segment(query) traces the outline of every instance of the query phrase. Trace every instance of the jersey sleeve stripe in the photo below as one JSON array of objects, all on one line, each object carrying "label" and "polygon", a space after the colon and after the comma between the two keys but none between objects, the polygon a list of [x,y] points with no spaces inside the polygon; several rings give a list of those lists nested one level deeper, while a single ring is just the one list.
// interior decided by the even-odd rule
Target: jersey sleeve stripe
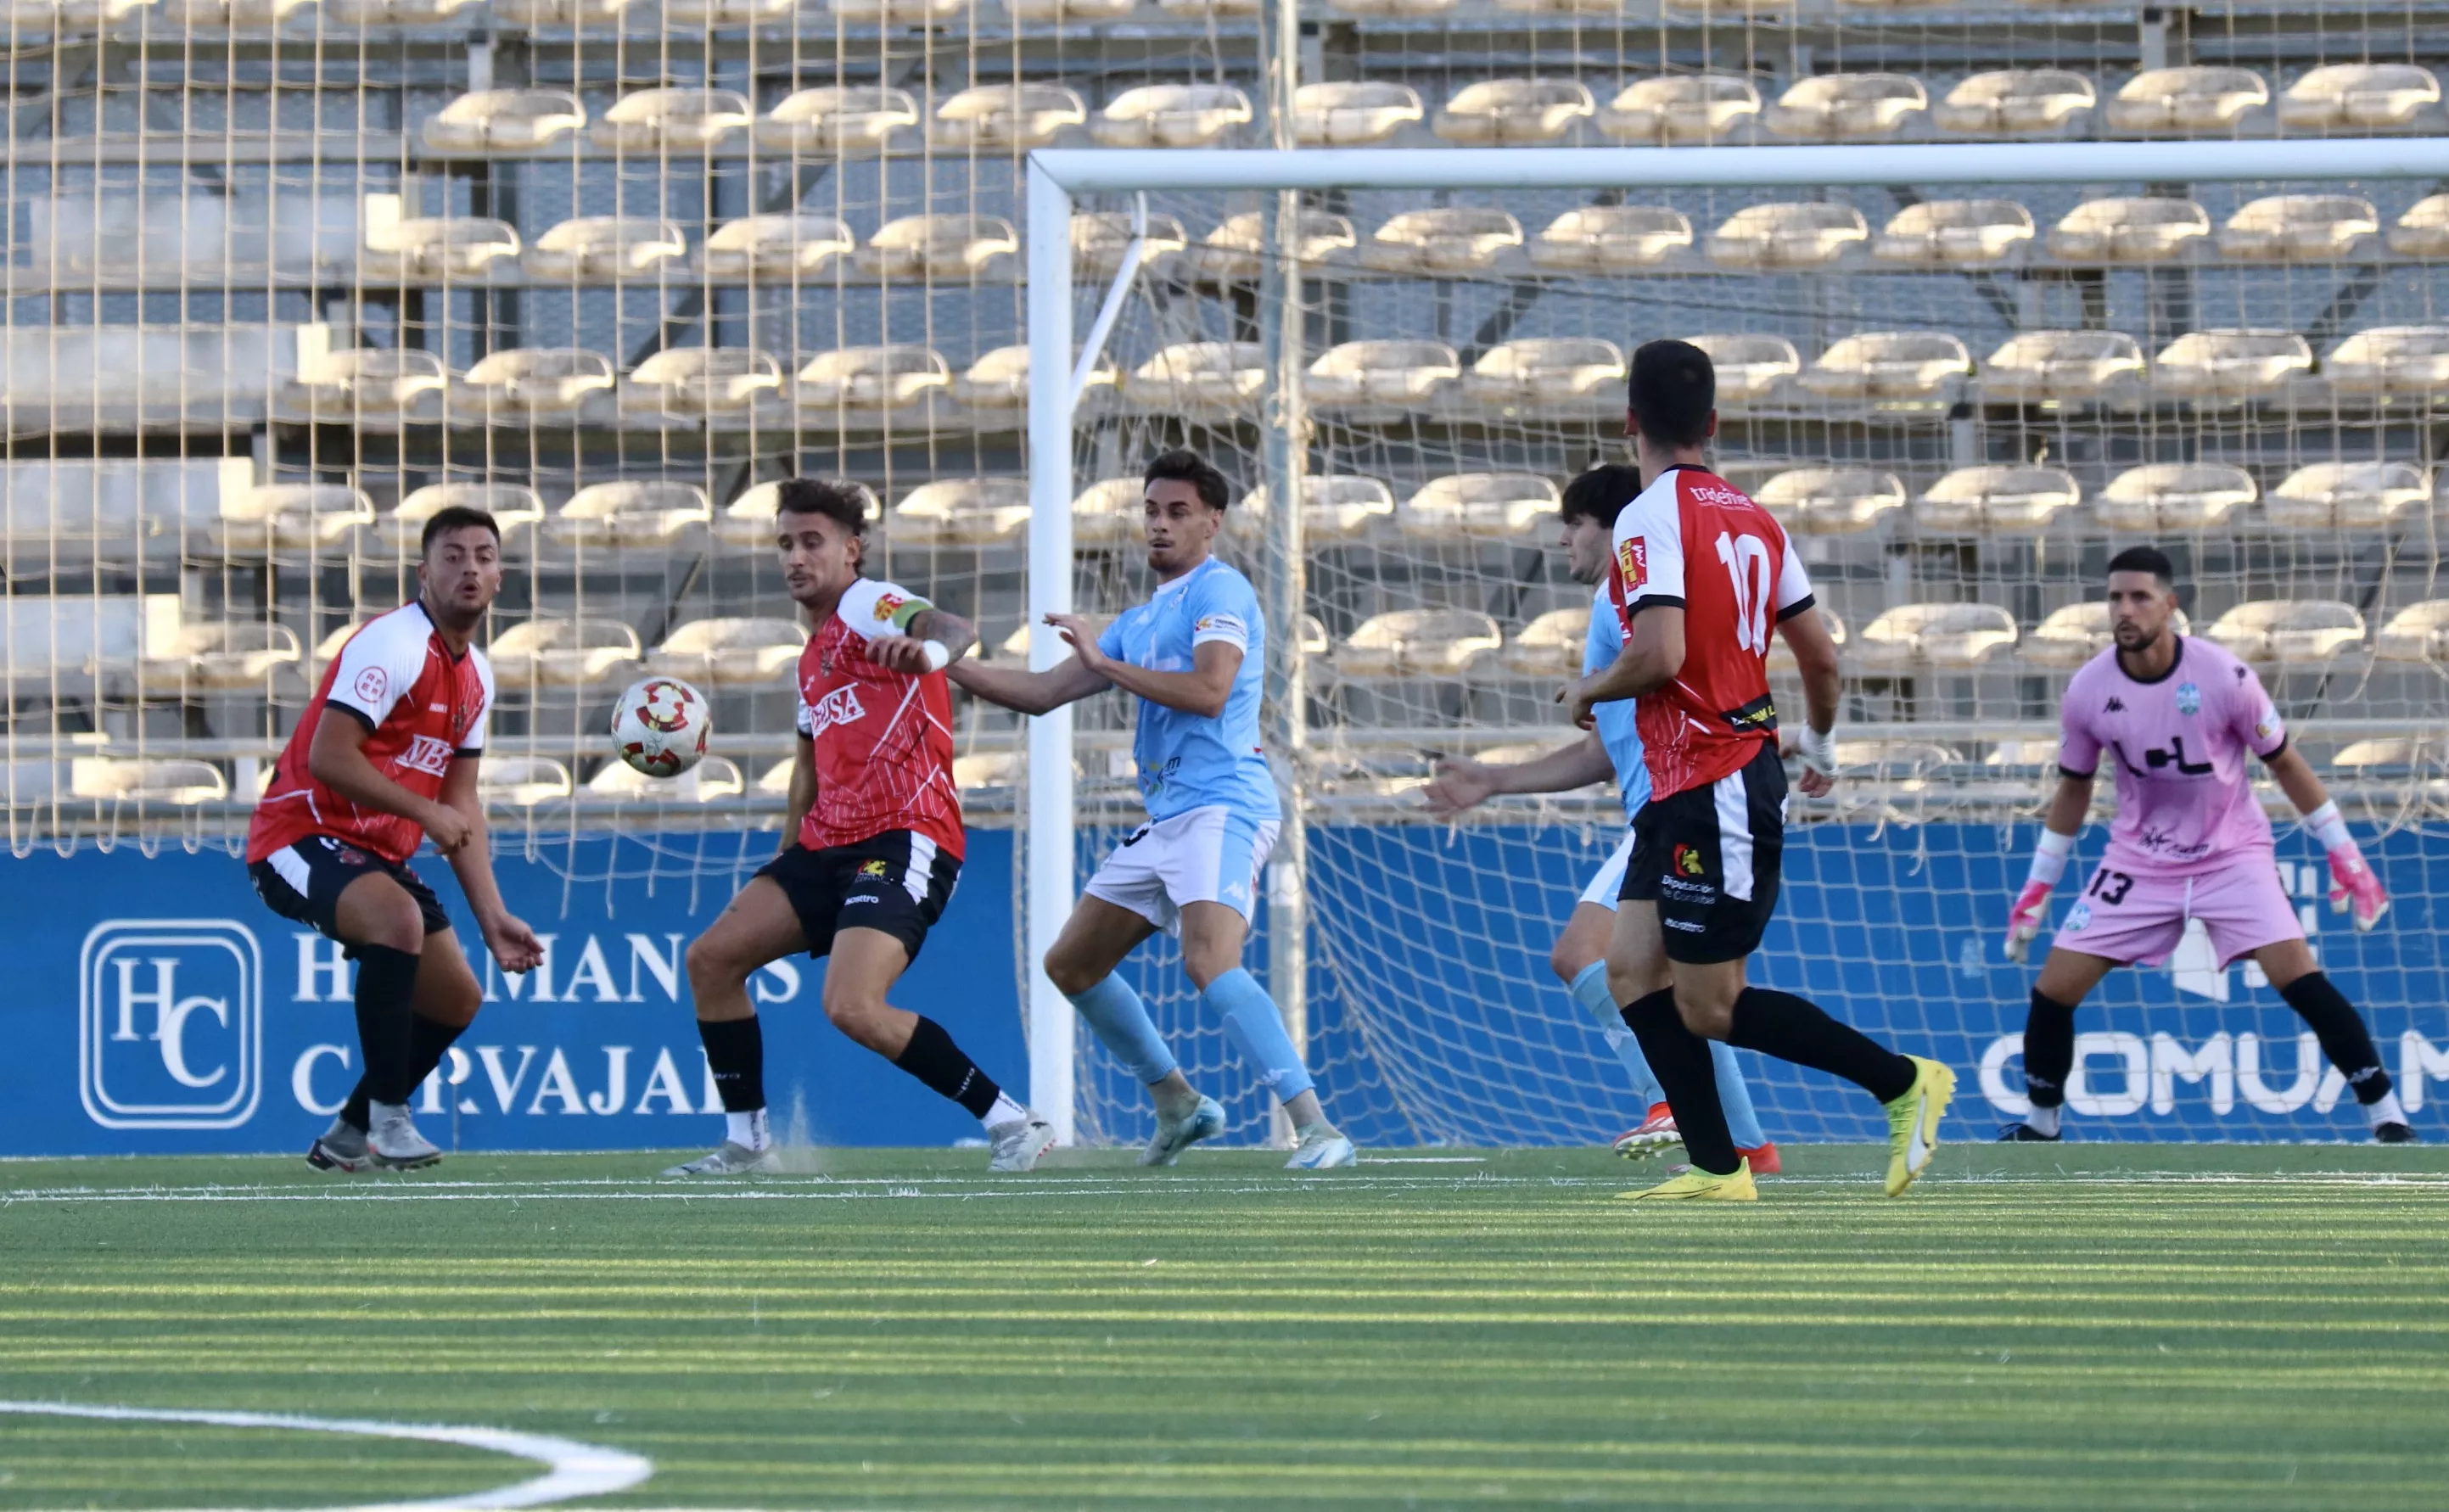
[{"label": "jersey sleeve stripe", "polygon": [[370,735],[378,732],[379,723],[374,716],[357,706],[336,698],[327,698],[325,707],[330,710],[336,710],[347,714],[362,724]]},{"label": "jersey sleeve stripe", "polygon": [[2090,781],[2097,775],[2097,767],[2090,771],[2076,771],[2062,764],[2057,768],[2061,775],[2070,779]]},{"label": "jersey sleeve stripe", "polygon": [[1686,599],[1677,596],[1650,594],[1634,601],[1626,606],[1627,616],[1635,616],[1647,609],[1656,607],[1671,607],[1684,608],[1687,604]]},{"label": "jersey sleeve stripe", "polygon": [[1814,606],[1817,596],[1806,593],[1803,598],[1778,610],[1775,619],[1782,622]]}]

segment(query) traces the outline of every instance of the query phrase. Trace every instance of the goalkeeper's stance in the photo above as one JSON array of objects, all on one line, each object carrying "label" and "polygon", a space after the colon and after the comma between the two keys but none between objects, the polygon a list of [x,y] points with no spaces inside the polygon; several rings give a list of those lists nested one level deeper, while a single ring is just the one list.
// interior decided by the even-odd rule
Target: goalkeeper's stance
[{"label": "goalkeeper's stance", "polygon": [[2062,699],[2061,778],[2026,883],[2011,910],[2007,954],[2022,960],[2082,827],[2103,755],[2113,761],[2118,805],[2107,852],[2060,927],[2032,995],[2023,1051],[2032,1112],[1999,1136],[2010,1141],[2060,1139],[2065,1086],[2073,1063],[2074,1009],[2113,967],[2165,960],[2193,919],[2201,920],[2223,967],[2249,956],[2308,1026],[2355,1094],[2379,1143],[2409,1143],[2414,1137],[2361,1014],[2316,967],[2299,918],[2277,875],[2271,827],[2251,791],[2245,755],[2259,756],[2328,853],[2334,907],[2351,910],[2358,930],[2370,929],[2388,906],[2383,890],[2250,667],[2212,641],[2177,635],[2170,622],[2178,604],[2169,559],[2155,548],[2136,545],[2110,562],[2107,597],[2115,644],[2074,674]]},{"label": "goalkeeper's stance", "polygon": [[[1630,828],[1583,892],[1551,953],[1551,966],[1575,1003],[1593,1017],[1629,1075],[1647,1114],[1639,1125],[1614,1141],[1616,1153],[1632,1158],[1664,1153],[1682,1144],[1671,1112],[1632,1032],[1624,1024],[1604,964],[1633,842]],[[1595,728],[1580,740],[1526,762],[1492,765],[1460,756],[1440,761],[1425,794],[1430,809],[1441,814],[1459,813],[1495,794],[1568,792],[1613,777],[1619,784],[1629,826],[1651,792],[1632,701],[1620,699],[1594,708]],[[1577,583],[1597,587],[1581,670],[1585,678],[1613,663],[1623,647],[1622,622],[1605,588],[1612,527],[1619,513],[1643,488],[1637,467],[1607,464],[1585,471],[1566,486],[1560,509],[1569,572]],[[1709,1047],[1729,1132],[1755,1176],[1779,1170],[1777,1149],[1764,1137],[1731,1046],[1712,1041]]]}]

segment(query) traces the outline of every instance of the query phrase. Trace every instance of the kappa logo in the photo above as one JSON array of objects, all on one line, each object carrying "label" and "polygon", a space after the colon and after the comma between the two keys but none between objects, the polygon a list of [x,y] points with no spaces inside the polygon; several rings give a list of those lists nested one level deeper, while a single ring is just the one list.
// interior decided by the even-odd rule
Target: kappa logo
[{"label": "kappa logo", "polygon": [[1634,536],[1620,543],[1617,549],[1617,564],[1627,594],[1645,588],[1648,581],[1646,537]]},{"label": "kappa logo", "polygon": [[254,933],[234,920],[107,920],[87,933],[80,959],[79,1076],[81,1101],[95,1123],[111,1128],[222,1129],[246,1124],[259,1104],[261,1062],[261,959]]},{"label": "kappa logo", "polygon": [[2121,699],[2112,695],[2106,702],[2104,712],[2108,714],[2116,714],[2125,712],[2125,706]]},{"label": "kappa logo", "polygon": [[843,686],[826,694],[809,708],[811,738],[833,727],[856,722],[864,718],[866,712],[857,697],[857,689]]},{"label": "kappa logo", "polygon": [[446,775],[453,750],[448,742],[430,736],[416,735],[412,737],[410,745],[395,758],[398,767],[438,776]]}]

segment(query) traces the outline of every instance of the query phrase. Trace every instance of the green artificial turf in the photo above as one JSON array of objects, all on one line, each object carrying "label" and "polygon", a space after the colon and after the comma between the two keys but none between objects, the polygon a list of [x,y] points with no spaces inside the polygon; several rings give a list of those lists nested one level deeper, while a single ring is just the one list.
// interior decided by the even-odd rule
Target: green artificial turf
[{"label": "green artificial turf", "polygon": [[[1758,1206],[1634,1206],[1610,1200],[1639,1173],[1597,1152],[1443,1152],[1377,1157],[1356,1171],[1293,1177],[1263,1154],[1196,1154],[1175,1172],[1142,1173],[1109,1151],[1057,1159],[1032,1177],[985,1177],[980,1152],[807,1152],[804,1174],[697,1187],[651,1179],[657,1157],[462,1157],[408,1177],[320,1178],[291,1158],[0,1163],[0,1398],[475,1425],[564,1436],[651,1457],[653,1479],[599,1505],[784,1508],[1475,1506],[1567,1502],[1604,1505],[2306,1508],[2439,1505],[2449,1475],[2449,1152],[2366,1147],[1949,1147],[1940,1177],[1890,1202],[1872,1179],[1883,1151],[1796,1148]],[[537,1474],[524,1463],[472,1449],[310,1433],[0,1416],[0,1507],[279,1507],[463,1494]]]}]

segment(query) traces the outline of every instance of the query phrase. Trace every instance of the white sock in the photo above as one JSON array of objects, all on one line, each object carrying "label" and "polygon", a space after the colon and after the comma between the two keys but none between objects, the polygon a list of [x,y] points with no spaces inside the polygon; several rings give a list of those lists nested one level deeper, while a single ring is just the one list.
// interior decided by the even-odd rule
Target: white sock
[{"label": "white sock", "polygon": [[2370,1126],[2375,1128],[2389,1122],[2403,1123],[2407,1121],[2406,1116],[2394,1091],[2370,1103],[2362,1105]]},{"label": "white sock", "polygon": [[2047,1136],[2060,1133],[2061,1106],[2051,1106],[2045,1107],[2035,1104],[2030,1110],[2023,1120],[2025,1125],[2035,1133]]},{"label": "white sock", "polygon": [[772,1142],[768,1130],[766,1109],[760,1108],[745,1112],[726,1112],[726,1139],[753,1152],[762,1152],[769,1148]]},{"label": "white sock", "polygon": [[1014,1120],[1028,1119],[1031,1115],[1026,1107],[1011,1099],[1008,1094],[999,1092],[995,1102],[980,1120],[983,1126],[990,1130]]}]

